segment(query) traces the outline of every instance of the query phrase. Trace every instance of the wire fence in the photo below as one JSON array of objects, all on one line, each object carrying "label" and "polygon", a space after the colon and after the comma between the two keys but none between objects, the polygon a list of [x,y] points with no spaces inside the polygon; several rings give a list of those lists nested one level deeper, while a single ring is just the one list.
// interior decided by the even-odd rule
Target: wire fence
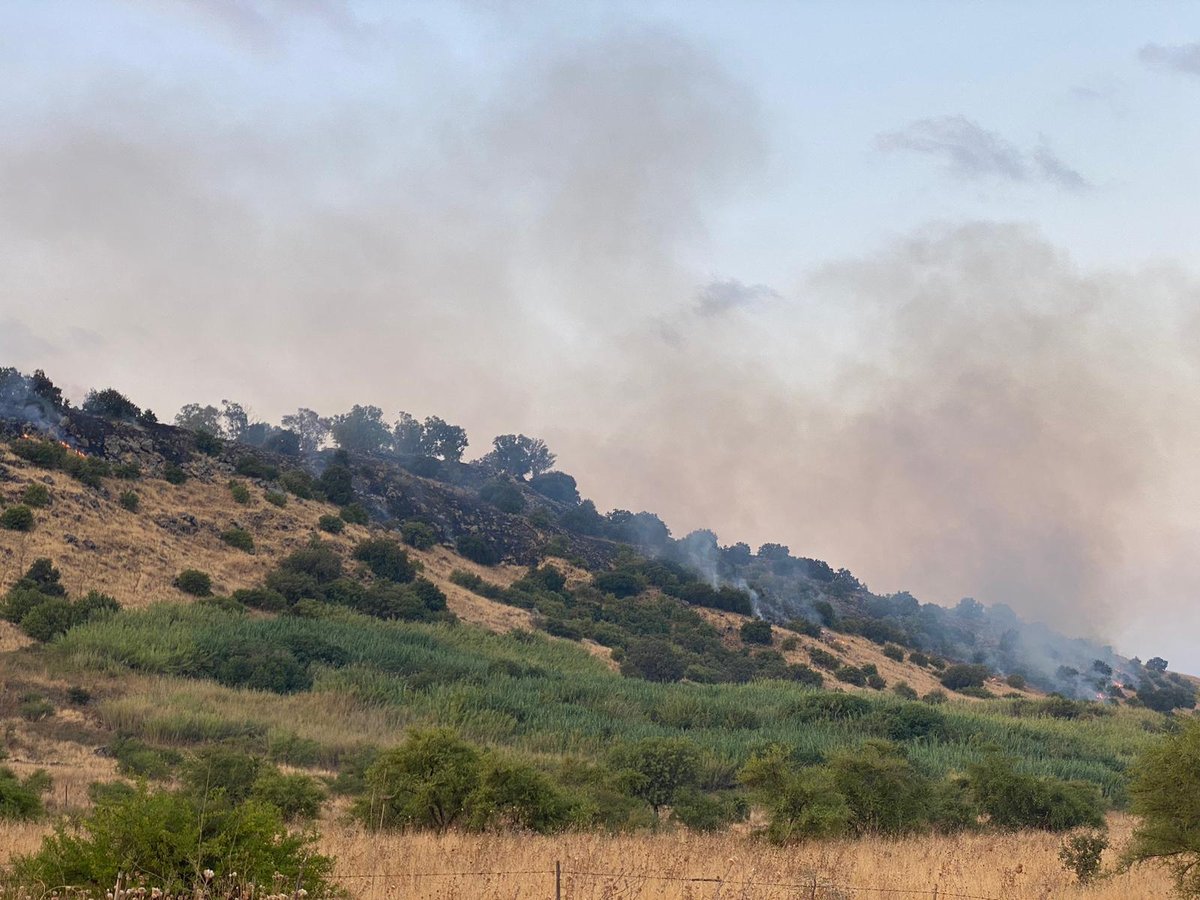
[{"label": "wire fence", "polygon": [[934,900],[1005,900],[1005,898],[943,890],[936,884],[928,888],[898,888],[858,886],[834,882],[814,875],[797,882],[760,879],[734,879],[717,876],[685,876],[649,873],[595,871],[565,868],[557,861],[554,868],[495,871],[455,871],[388,873],[344,873],[332,875],[335,879],[352,881],[361,879],[379,882],[448,878],[492,878],[540,876],[547,879],[547,886],[555,900],[570,900],[569,889],[573,880],[597,881],[603,880],[674,883],[681,884],[707,884],[737,888],[783,890],[795,891],[798,900],[820,900],[832,896],[872,895],[906,897],[925,897]]}]

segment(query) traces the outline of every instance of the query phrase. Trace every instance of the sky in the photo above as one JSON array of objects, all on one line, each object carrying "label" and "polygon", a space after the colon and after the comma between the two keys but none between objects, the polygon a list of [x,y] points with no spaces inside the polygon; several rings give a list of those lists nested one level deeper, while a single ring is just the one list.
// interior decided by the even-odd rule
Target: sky
[{"label": "sky", "polygon": [[727,543],[772,541],[850,569],[873,589],[951,605],[964,595],[1200,673],[1200,520],[1200,203],[1200,8],[1193,3],[973,2],[391,3],[285,0],[10,1],[0,14],[0,364],[45,369],[78,402],[90,387],[115,386],[168,420],[183,403],[237,400],[270,422],[302,405],[331,415],[361,402],[462,423],[478,456],[499,432],[542,436],[599,507],[657,511],[678,537],[703,526]]}]

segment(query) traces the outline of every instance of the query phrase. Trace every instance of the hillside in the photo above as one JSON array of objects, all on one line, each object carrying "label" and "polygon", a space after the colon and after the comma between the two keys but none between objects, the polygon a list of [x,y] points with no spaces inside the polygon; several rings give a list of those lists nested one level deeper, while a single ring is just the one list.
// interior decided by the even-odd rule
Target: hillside
[{"label": "hillside", "polygon": [[[1126,806],[1129,765],[1172,723],[1145,700],[1165,697],[1166,707],[1194,705],[1194,689],[1180,676],[1018,623],[997,640],[995,627],[1012,616],[971,606],[935,611],[905,595],[876,596],[849,575],[771,544],[755,553],[701,531],[676,541],[650,513],[599,515],[561,475],[548,482],[496,470],[495,461],[468,463],[397,453],[259,446],[125,416],[63,409],[51,417],[38,402],[0,425],[0,676],[5,765],[19,782],[50,772],[49,813],[76,813],[108,798],[94,786],[143,779],[163,790],[185,790],[197,765],[248,766],[307,796],[304,815],[330,821],[349,815],[366,827],[413,824],[418,814],[379,805],[387,754],[411,752],[419,741],[450,742],[439,751],[478,760],[480,785],[455,820],[464,828],[635,832],[665,828],[755,833],[786,844],[798,834],[955,833],[1002,820],[996,797],[1030,795],[1008,826],[1056,830],[1103,822],[1103,813]],[[1093,673],[1056,676],[1116,686],[1102,702],[1050,695],[996,662],[1018,660],[1039,633],[1075,662],[1097,652]],[[828,821],[794,818],[788,791],[812,792],[831,805]],[[885,819],[857,781],[898,777]],[[663,766],[681,769],[676,783],[654,786]],[[971,644],[973,655],[945,652]]]}]

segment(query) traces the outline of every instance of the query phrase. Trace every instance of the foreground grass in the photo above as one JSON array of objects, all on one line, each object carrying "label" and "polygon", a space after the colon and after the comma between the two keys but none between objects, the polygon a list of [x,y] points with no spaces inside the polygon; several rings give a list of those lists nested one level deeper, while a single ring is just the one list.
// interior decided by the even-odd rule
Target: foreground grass
[{"label": "foreground grass", "polygon": [[[406,728],[448,724],[476,743],[507,747],[549,762],[566,756],[601,759],[616,742],[652,736],[687,736],[718,766],[738,766],[767,741],[783,741],[804,757],[818,759],[887,731],[881,717],[905,704],[890,695],[873,695],[867,716],[814,715],[806,703],[813,693],[789,682],[763,681],[740,685],[659,684],[621,677],[576,645],[525,632],[498,635],[476,627],[384,622],[344,612],[326,620],[249,616],[202,605],[159,605],[74,629],[49,650],[49,661],[65,670],[109,674],[120,693],[98,705],[105,725],[161,743],[190,744],[236,739],[286,762],[334,768],[359,746],[397,744]],[[1125,768],[1162,726],[1157,714],[1123,709],[1074,720],[1015,716],[1014,701],[943,704],[935,731],[906,738],[904,745],[915,765],[934,777],[962,770],[992,746],[1013,754],[1028,773],[1092,781],[1118,804],[1123,798]],[[287,696],[231,688],[183,677],[197,648],[244,642],[275,642],[302,636],[318,637],[344,650],[348,662],[340,668],[315,667],[313,690]]]},{"label": "foreground grass", "polygon": [[[936,884],[942,897],[955,893],[992,898],[1120,900],[1171,895],[1171,882],[1163,870],[1145,867],[1082,888],[1056,858],[1061,837],[1031,832],[1007,835],[984,834],[815,842],[778,849],[744,834],[704,836],[683,832],[621,836],[575,834],[547,837],[512,834],[370,834],[331,820],[324,823],[320,851],[337,856],[337,874],[354,897],[372,900],[401,897],[413,900],[499,900],[553,896],[554,861],[563,863],[563,896],[577,900],[621,897],[637,900],[705,900],[709,898],[775,900],[809,897],[814,878],[818,900],[837,900],[884,891],[912,891],[911,896],[930,897]],[[0,857],[35,850],[47,826],[0,824]],[[1107,867],[1127,840],[1134,820],[1120,815],[1110,818],[1110,836],[1115,849],[1104,854]],[[669,878],[719,878],[731,884],[673,881]],[[437,873],[481,873],[513,874],[431,876]]]}]

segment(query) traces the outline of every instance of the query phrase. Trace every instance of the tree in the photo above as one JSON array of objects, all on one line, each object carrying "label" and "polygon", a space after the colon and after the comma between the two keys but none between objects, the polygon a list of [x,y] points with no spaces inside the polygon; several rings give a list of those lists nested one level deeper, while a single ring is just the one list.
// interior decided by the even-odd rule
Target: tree
[{"label": "tree", "polygon": [[421,453],[423,433],[423,426],[414,416],[402,410],[393,426],[393,448],[397,453],[405,455],[416,455]]},{"label": "tree", "polygon": [[452,425],[437,416],[431,416],[426,418],[422,427],[421,444],[421,452],[425,455],[451,462],[459,462],[469,442],[464,429],[459,426]]},{"label": "tree", "polygon": [[1122,860],[1124,869],[1138,862],[1155,862],[1167,865],[1173,871],[1180,894],[1190,897],[1200,896],[1200,722],[1192,719],[1185,722],[1177,733],[1166,736],[1146,750],[1134,766],[1129,790],[1132,811],[1142,819],[1134,831],[1131,843]]},{"label": "tree", "polygon": [[1168,664],[1167,660],[1157,656],[1147,660],[1144,667],[1150,671],[1162,673],[1167,671]]},{"label": "tree", "polygon": [[487,458],[490,465],[497,470],[522,479],[528,474],[539,475],[551,469],[556,457],[541,439],[531,438],[523,434],[508,434],[496,436],[493,440],[493,449]]},{"label": "tree", "polygon": [[382,410],[378,407],[369,405],[363,406],[355,404],[349,412],[333,417],[330,430],[334,439],[342,449],[366,453],[376,453],[391,443],[391,430],[383,420]]},{"label": "tree", "polygon": [[311,409],[305,408],[299,408],[295,414],[282,416],[281,423],[283,428],[295,433],[299,439],[300,449],[305,453],[313,453],[319,449],[329,434],[330,422]]},{"label": "tree", "polygon": [[99,391],[92,389],[87,395],[81,408],[85,412],[91,414],[119,420],[136,420],[141,414],[140,408],[120,392],[112,388],[107,388]]},{"label": "tree", "polygon": [[797,771],[788,756],[788,748],[776,743],[755,754],[739,774],[739,779],[770,812],[771,819],[767,834],[772,843],[782,844],[805,838],[836,836],[845,832],[851,819],[851,811],[845,799],[834,787],[828,769],[804,769]]},{"label": "tree", "polygon": [[672,645],[661,639],[655,638],[641,638],[630,642],[620,666],[622,674],[657,682],[671,682],[678,681],[683,677],[686,667],[684,659]]},{"label": "tree", "polygon": [[567,473],[556,471],[552,471],[536,475],[531,478],[529,484],[532,490],[549,499],[573,506],[577,506],[580,502],[576,479]]},{"label": "tree", "polygon": [[695,783],[699,774],[699,752],[690,742],[677,738],[647,738],[615,754],[615,767],[624,770],[627,788],[632,795],[644,800],[658,813],[661,807],[672,803],[678,791]]},{"label": "tree", "polygon": [[214,406],[210,405],[202,406],[195,403],[190,403],[182,407],[175,417],[175,426],[193,431],[202,431],[218,436],[222,434],[221,411]]},{"label": "tree", "polygon": [[367,781],[372,793],[372,800],[358,807],[359,818],[370,828],[415,826],[446,830],[464,818],[467,812],[469,798],[480,787],[482,772],[480,754],[447,728],[412,731],[403,745],[381,754],[367,772]]},{"label": "tree", "polygon": [[249,414],[241,404],[223,399],[222,404],[222,419],[224,423],[226,436],[232,441],[241,441],[250,427]]},{"label": "tree", "polygon": [[845,798],[850,810],[850,824],[857,833],[882,833],[895,834],[922,828],[929,818],[932,786],[928,779],[915,771],[901,749],[887,741],[872,740],[856,751],[847,751],[836,756],[830,764],[835,789]]}]

